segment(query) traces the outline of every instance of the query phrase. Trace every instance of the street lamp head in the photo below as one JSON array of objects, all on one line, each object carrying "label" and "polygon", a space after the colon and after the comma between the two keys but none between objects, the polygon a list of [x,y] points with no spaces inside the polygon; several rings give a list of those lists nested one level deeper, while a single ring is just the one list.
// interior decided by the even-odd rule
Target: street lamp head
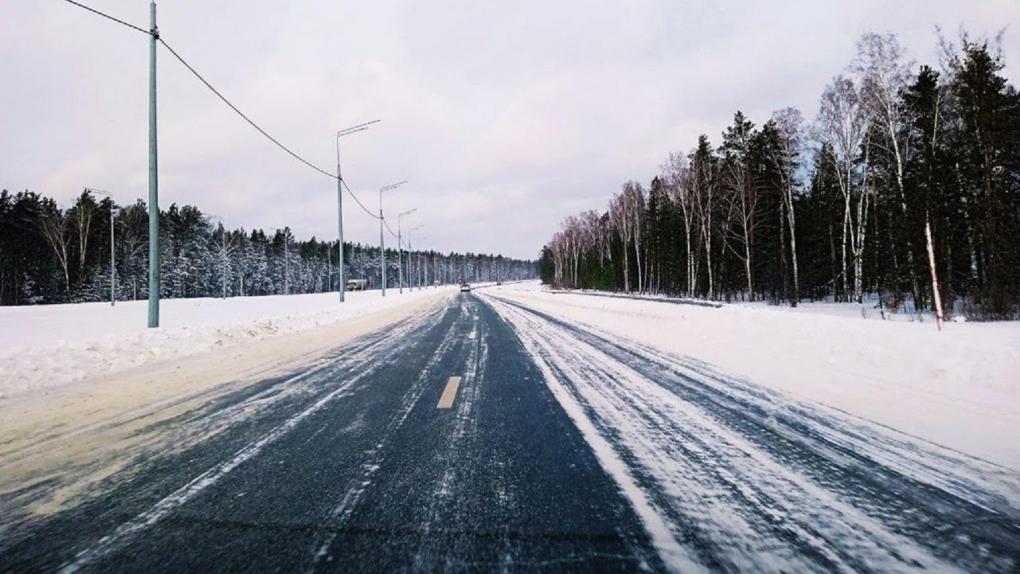
[{"label": "street lamp head", "polygon": [[379,189],[380,193],[394,189],[404,184],[408,183],[407,179],[399,182],[385,186]]},{"label": "street lamp head", "polygon": [[398,214],[398,218],[400,218],[411,214],[417,211],[417,208],[412,208],[412,209],[402,212]]},{"label": "street lamp head", "polygon": [[374,124],[381,122],[382,121],[378,119],[372,121],[363,123],[340,130],[337,133],[337,138],[352,134],[357,132],[364,131],[368,129]]}]

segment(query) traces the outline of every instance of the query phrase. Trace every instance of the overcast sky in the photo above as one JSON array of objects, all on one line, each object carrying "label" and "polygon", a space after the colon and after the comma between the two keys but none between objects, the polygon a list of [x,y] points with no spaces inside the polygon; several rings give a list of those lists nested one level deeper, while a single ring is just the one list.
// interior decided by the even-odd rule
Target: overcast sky
[{"label": "overcast sky", "polygon": [[[378,209],[376,189],[396,180],[411,180],[384,199],[387,213],[417,208],[408,225],[424,224],[422,245],[445,250],[496,252],[532,258],[565,216],[586,208],[604,208],[610,194],[627,178],[648,182],[669,151],[688,151],[702,132],[715,142],[738,108],[759,124],[780,107],[796,106],[813,119],[821,90],[854,56],[856,39],[866,30],[897,32],[913,60],[936,64],[936,25],[954,36],[961,26],[977,36],[1006,29],[1007,76],[1016,84],[1020,55],[1020,0],[830,1],[533,1],[493,2],[470,0],[416,2],[309,0],[165,0],[159,4],[162,37],[250,116],[299,153],[332,171],[335,167],[334,132],[341,128],[380,117],[383,123],[343,140],[343,173],[353,189],[372,209]],[[147,37],[58,0],[5,0],[0,3],[0,188],[39,191],[66,203],[86,185],[111,190],[122,204],[147,194]],[[236,226],[272,228],[290,225],[297,237],[335,238],[335,183],[282,154],[230,111],[162,50],[159,65],[160,205],[192,203]],[[144,0],[83,0],[95,7],[147,29],[149,4]],[[376,225],[348,199],[344,211],[349,241],[378,242]]]}]

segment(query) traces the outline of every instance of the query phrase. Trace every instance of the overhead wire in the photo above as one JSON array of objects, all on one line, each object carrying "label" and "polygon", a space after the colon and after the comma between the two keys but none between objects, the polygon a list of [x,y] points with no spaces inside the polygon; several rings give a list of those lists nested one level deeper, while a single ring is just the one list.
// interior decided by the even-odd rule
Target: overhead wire
[{"label": "overhead wire", "polygon": [[[285,145],[250,118],[220,92],[186,60],[161,37],[157,34],[156,38],[181,64],[226,105],[256,130],[279,148],[303,164],[321,174],[334,179],[339,179],[349,195],[362,210],[369,216],[377,220],[381,217],[368,209],[351,189],[347,182],[338,176],[314,164],[295,152]],[[68,3],[127,27],[150,36],[152,32],[73,0],[63,0]],[[357,132],[367,129],[367,124],[354,127]],[[388,223],[385,228],[389,229]]]},{"label": "overhead wire", "polygon": [[68,3],[100,16],[127,27],[147,35],[151,35],[151,31],[134,25],[110,15],[75,1],[76,0],[64,0]]},{"label": "overhead wire", "polygon": [[342,184],[348,193],[360,208],[368,215],[373,218],[378,220],[380,217],[367,208],[353,192],[350,188],[345,180],[341,179]]},{"label": "overhead wire", "polygon": [[200,74],[179,54],[161,37],[158,39],[161,44],[202,83],[230,108],[260,133],[281,149],[302,163],[314,170],[330,178],[337,179],[338,176],[317,166],[293,151],[278,140],[251,119],[239,109]]}]

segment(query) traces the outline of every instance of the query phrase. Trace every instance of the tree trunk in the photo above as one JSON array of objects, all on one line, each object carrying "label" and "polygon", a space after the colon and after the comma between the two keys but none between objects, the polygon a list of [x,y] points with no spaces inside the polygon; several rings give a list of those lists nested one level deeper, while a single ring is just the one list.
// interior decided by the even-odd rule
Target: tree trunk
[{"label": "tree trunk", "polygon": [[943,314],[941,298],[939,288],[933,242],[930,221],[930,214],[926,209],[925,216],[925,230],[926,244],[931,277],[932,294],[935,307],[937,329],[941,331],[944,318]]}]

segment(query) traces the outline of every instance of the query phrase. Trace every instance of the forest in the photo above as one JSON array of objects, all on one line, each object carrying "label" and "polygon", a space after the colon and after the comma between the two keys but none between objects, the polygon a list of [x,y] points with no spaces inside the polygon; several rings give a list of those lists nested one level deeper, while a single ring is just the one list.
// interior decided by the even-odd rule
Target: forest
[{"label": "forest", "polygon": [[[0,194],[0,305],[14,305],[109,300],[111,283],[111,218],[113,227],[113,253],[117,299],[127,300],[148,298],[148,208],[143,201],[122,207],[85,189],[70,207],[63,209],[52,199],[28,190],[14,194],[4,189]],[[221,297],[323,292],[338,290],[337,241],[297,240],[288,226],[273,231],[228,229],[195,206],[171,206],[160,214],[160,249],[161,297]],[[470,281],[521,280],[535,277],[535,263],[495,255],[448,253],[417,249],[409,251],[398,252],[393,238],[386,249],[387,287],[398,288],[402,261],[403,286],[422,286]],[[381,285],[380,247],[346,243],[345,254],[345,279],[366,279],[370,289]]]},{"label": "forest", "polygon": [[716,144],[702,134],[689,152],[670,152],[648,185],[629,180],[610,200],[606,211],[587,211],[567,218],[542,251],[538,267],[544,282],[562,287],[650,293],[721,300],[765,301],[794,306],[803,300],[868,303],[884,312],[932,310],[937,318],[1014,319],[1020,317],[1020,96],[1003,74],[1001,38],[974,40],[962,32],[959,41],[949,41],[939,32],[937,65],[917,65],[909,61],[895,34],[866,34],[858,41],[856,58],[823,89],[813,121],[793,107],[776,111],[759,126],[738,110]]}]

